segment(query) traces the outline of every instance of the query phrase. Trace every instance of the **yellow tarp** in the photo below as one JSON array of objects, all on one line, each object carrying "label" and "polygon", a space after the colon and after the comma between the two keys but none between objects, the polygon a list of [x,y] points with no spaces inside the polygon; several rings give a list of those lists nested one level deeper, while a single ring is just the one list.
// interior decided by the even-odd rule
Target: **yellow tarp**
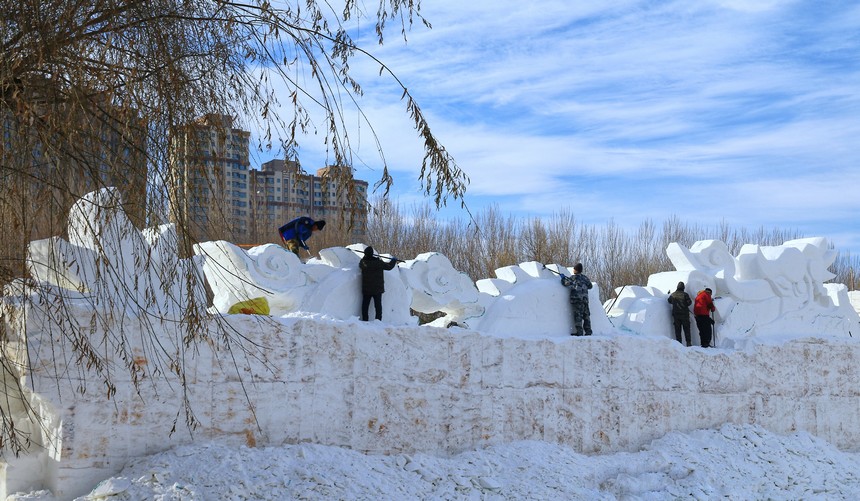
[{"label": "yellow tarp", "polygon": [[270,309],[267,299],[264,297],[259,297],[238,302],[231,306],[227,313],[232,314],[254,314],[269,315]]}]

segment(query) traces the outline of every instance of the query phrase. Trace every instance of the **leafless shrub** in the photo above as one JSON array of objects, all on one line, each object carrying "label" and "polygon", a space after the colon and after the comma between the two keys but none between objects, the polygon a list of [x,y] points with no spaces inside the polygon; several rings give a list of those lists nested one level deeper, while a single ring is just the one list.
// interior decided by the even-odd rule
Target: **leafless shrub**
[{"label": "leafless shrub", "polygon": [[[474,280],[492,277],[497,268],[534,260],[547,264],[556,263],[569,266],[582,261],[587,276],[601,285],[602,300],[614,297],[616,288],[626,285],[644,285],[651,274],[674,269],[665,252],[669,243],[674,242],[689,247],[699,240],[715,239],[726,243],[731,253],[736,256],[743,244],[776,245],[804,236],[797,231],[759,227],[752,231],[744,228],[733,229],[724,221],[714,228],[683,222],[679,216],[670,216],[660,227],[648,218],[634,230],[624,229],[612,219],[602,226],[580,224],[568,208],[543,219],[533,217],[520,219],[502,215],[497,206],[491,206],[479,212],[467,224],[460,219],[437,221],[432,210],[413,210],[413,218],[408,219],[400,215],[400,209],[386,201],[383,210],[374,211],[370,219],[368,240],[385,243],[387,249],[400,256],[409,257],[432,250],[446,254],[456,268],[466,273]],[[830,269],[837,276],[832,281],[846,284],[850,290],[856,290],[859,258],[841,252]],[[421,238],[405,238],[401,236],[417,235]]]}]

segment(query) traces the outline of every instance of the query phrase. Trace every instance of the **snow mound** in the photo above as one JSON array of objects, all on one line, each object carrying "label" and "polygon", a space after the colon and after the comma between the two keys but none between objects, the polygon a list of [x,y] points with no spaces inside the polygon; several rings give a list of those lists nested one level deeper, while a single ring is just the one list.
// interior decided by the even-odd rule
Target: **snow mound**
[{"label": "snow mound", "polygon": [[[279,501],[283,499],[613,499],[667,500],[680,499],[854,499],[860,496],[860,454],[843,452],[803,431],[785,436],[774,434],[756,426],[727,424],[718,429],[669,434],[644,446],[640,452],[587,456],[562,445],[533,441],[519,441],[466,452],[448,458],[424,454],[368,455],[339,447],[305,444],[258,448],[234,447],[216,443],[181,446],[159,454],[135,460],[118,475],[101,482],[86,499],[108,499],[122,501],[147,499],[174,500],[247,499]],[[10,501],[39,500],[48,501],[51,497],[31,494],[9,497]]]}]

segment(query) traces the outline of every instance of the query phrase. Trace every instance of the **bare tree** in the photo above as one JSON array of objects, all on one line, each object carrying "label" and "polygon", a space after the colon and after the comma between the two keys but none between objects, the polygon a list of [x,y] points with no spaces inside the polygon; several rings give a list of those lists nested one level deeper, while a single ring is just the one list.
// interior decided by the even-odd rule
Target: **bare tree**
[{"label": "bare tree", "polygon": [[[126,211],[139,227],[174,221],[181,238],[183,256],[192,252],[194,226],[209,224],[184,210],[185,181],[171,166],[171,141],[178,129],[205,115],[229,116],[261,131],[259,147],[281,149],[293,160],[304,133],[324,136],[334,165],[344,166],[345,177],[352,169],[351,143],[346,125],[348,102],[356,104],[363,88],[350,74],[350,60],[366,56],[403,89],[404,112],[410,117],[424,144],[425,155],[419,175],[424,191],[438,206],[462,197],[468,180],[447,151],[436,139],[415,100],[388,67],[350,38],[349,24],[364,16],[364,3],[346,0],[338,12],[328,3],[311,0],[295,2],[200,0],[93,0],[85,2],[19,0],[0,0],[0,158],[0,224],[7,236],[0,247],[0,285],[26,276],[25,255],[28,241],[63,234],[68,210],[79,195],[108,186],[122,186]],[[411,0],[380,0],[374,17],[377,42],[381,44],[393,25],[403,38],[415,22],[430,26],[420,13],[420,2]],[[86,334],[67,330],[59,307],[55,323],[80,351],[74,355],[85,368],[103,367],[106,358],[88,347]],[[23,445],[2,405],[0,441],[15,451]],[[188,312],[186,343],[203,336],[199,330],[206,312]],[[184,371],[181,358],[164,352],[165,365],[151,370]],[[376,183],[386,195],[392,181],[380,149],[381,177]],[[223,339],[241,349],[242,341],[225,331]],[[12,375],[17,370],[4,357],[2,370]],[[202,278],[188,274],[189,290]],[[106,386],[111,387],[109,372],[103,373]],[[320,112],[324,118],[318,125],[313,118]],[[348,225],[331,234],[348,232]]]},{"label": "bare tree", "polygon": [[565,208],[554,214],[547,222],[551,259],[547,263],[575,263],[575,259],[577,243],[576,241],[578,229],[577,221],[573,213],[570,209]]},{"label": "bare tree", "polygon": [[373,204],[369,215],[366,244],[370,245],[381,251],[395,253],[415,250],[406,246],[408,227],[405,217],[399,207],[388,199],[380,198]]},{"label": "bare tree", "polygon": [[[648,218],[633,232],[626,231],[612,219],[603,226],[578,224],[571,210],[563,209],[545,219],[504,217],[496,206],[486,207],[466,223],[457,219],[442,222],[435,220],[429,206],[413,210],[413,218],[405,217],[397,206],[388,205],[386,209],[373,211],[369,222],[373,241],[386,242],[400,257],[409,258],[424,252],[437,251],[447,255],[454,266],[476,280],[491,277],[496,269],[530,260],[571,266],[577,262],[584,263],[588,277],[601,284],[601,300],[613,297],[615,288],[625,285],[645,285],[651,274],[674,269],[666,253],[668,243],[677,242],[688,247],[700,240],[715,239],[725,242],[734,256],[743,244],[777,245],[804,236],[795,230],[757,228],[753,233],[745,229],[733,229],[725,220],[713,228],[685,222],[678,216],[671,216],[660,227]],[[840,253],[830,269],[836,276],[832,282],[846,284],[851,291],[857,289],[858,256]]]},{"label": "bare tree", "polygon": [[[349,61],[360,54],[373,60],[398,83],[397,77],[350,38],[346,23],[363,15],[362,4],[348,0],[340,12],[333,12],[328,4],[312,1],[278,7],[266,1],[238,2],[213,1],[141,0],[78,2],[46,2],[0,0],[3,12],[0,90],[4,128],[27,139],[22,144],[4,143],[3,174],[18,174],[54,187],[70,199],[107,181],[98,171],[107,171],[111,182],[121,178],[113,167],[122,159],[121,172],[146,173],[154,192],[178,195],[181,182],[168,167],[169,138],[174,129],[208,113],[237,117],[262,130],[260,147],[281,149],[294,158],[303,133],[322,133],[335,164],[351,168],[351,148],[342,99],[353,100],[363,92],[359,83],[350,76]],[[426,193],[432,193],[437,206],[463,194],[467,180],[445,148],[437,142],[415,101],[403,86],[405,107],[426,147],[420,176]],[[382,0],[376,17],[377,42],[382,43],[388,23],[397,22],[403,36],[415,20],[429,25],[419,13],[420,3],[409,0]],[[105,137],[104,128],[118,134],[124,146],[136,148],[138,154],[113,160],[93,159],[93,142]],[[36,148],[46,166],[71,161],[93,181],[84,187],[71,186],[67,169],[53,169],[51,176],[39,174],[29,154]],[[392,181],[381,154],[382,174],[376,184],[387,193]],[[142,222],[155,222],[164,211],[150,210]],[[323,111],[324,125],[313,124],[314,107]],[[182,225],[194,220],[192,215],[180,214],[174,219]],[[155,197],[150,203],[163,207],[169,200]],[[285,106],[287,113],[275,112]]]},{"label": "bare tree", "polygon": [[547,263],[552,261],[554,257],[552,254],[549,238],[549,233],[543,221],[539,218],[529,218],[524,225],[520,236],[521,246],[527,260],[532,260]]}]

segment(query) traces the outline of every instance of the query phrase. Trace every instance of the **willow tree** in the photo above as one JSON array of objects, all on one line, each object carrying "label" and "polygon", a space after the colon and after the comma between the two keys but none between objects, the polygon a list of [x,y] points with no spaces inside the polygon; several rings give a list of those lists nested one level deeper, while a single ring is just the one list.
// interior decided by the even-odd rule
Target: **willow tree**
[{"label": "willow tree", "polygon": [[[126,212],[140,228],[163,222],[177,183],[168,163],[171,132],[201,116],[215,114],[237,117],[249,128],[260,131],[260,147],[284,150],[286,158],[295,158],[304,134],[322,135],[335,165],[352,167],[352,150],[346,123],[363,114],[355,110],[363,87],[350,74],[350,62],[360,57],[379,65],[380,74],[402,88],[403,106],[425,148],[419,176],[426,194],[438,205],[463,196],[467,178],[433,134],[418,105],[394,73],[352,38],[349,30],[366,16],[364,3],[348,0],[338,7],[317,0],[287,1],[155,0],[0,0],[0,118],[3,128],[0,151],[0,225],[7,236],[0,245],[0,284],[27,277],[25,258],[28,241],[63,234],[67,209],[79,195],[112,184],[130,188],[124,199]],[[382,43],[391,31],[404,39],[413,25],[431,26],[421,15],[419,0],[380,0],[371,18],[376,30],[371,44]],[[93,371],[107,363],[100,351],[86,347],[100,342],[81,332],[62,333],[75,339],[78,363]],[[188,314],[186,343],[195,343],[205,311]],[[5,445],[20,443],[12,421],[4,413],[2,439]],[[375,184],[386,195],[393,181],[380,153],[381,175]],[[176,220],[179,235],[190,235],[186,219]],[[4,373],[17,373],[4,357]],[[103,373],[106,385],[110,388],[110,372]],[[189,273],[189,284],[201,279]],[[225,342],[231,342],[230,332],[223,332]],[[134,376],[137,369],[130,363],[127,368]]]}]

